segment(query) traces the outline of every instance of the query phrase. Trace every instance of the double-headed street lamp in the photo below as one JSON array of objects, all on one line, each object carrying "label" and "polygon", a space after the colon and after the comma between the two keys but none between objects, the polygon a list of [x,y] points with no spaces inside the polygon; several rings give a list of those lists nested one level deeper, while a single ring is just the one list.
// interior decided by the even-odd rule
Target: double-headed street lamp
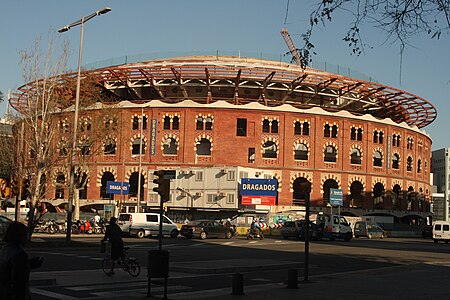
[{"label": "double-headed street lamp", "polygon": [[78,115],[80,92],[81,75],[82,53],[83,45],[84,27],[84,23],[88,21],[96,16],[108,13],[112,8],[106,7],[91,14],[87,16],[82,17],[81,19],[61,28],[57,31],[60,33],[65,32],[72,28],[76,26],[81,25],[80,37],[79,49],[78,68],[77,79],[76,94],[74,115],[73,130],[73,136],[71,152],[70,168],[70,172],[69,195],[68,202],[67,223],[66,240],[70,241],[71,237],[72,215],[72,211],[74,192],[75,168],[76,155],[77,137]]}]

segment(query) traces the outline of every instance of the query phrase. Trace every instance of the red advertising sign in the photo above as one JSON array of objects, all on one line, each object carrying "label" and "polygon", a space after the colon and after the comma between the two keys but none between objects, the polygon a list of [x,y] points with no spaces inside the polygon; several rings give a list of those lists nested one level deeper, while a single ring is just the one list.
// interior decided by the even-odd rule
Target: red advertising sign
[{"label": "red advertising sign", "polygon": [[242,205],[275,205],[276,203],[276,196],[252,196],[246,195],[248,196],[242,196]]}]

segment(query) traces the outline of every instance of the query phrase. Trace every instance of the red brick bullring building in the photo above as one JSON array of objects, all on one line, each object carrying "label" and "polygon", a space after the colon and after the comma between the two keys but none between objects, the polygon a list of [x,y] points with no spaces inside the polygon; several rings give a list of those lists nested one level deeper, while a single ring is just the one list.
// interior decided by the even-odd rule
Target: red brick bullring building
[{"label": "red brick bullring building", "polygon": [[[105,140],[104,149],[85,171],[89,178],[89,183],[82,197],[83,204],[106,203],[105,184],[107,180],[130,182],[131,188],[125,202],[135,201],[139,169],[141,165],[142,190],[141,199],[148,204],[151,193],[151,175],[154,169],[176,169],[180,175],[186,170],[228,169],[241,175],[244,169],[278,180],[278,198],[269,210],[273,212],[303,205],[298,199],[300,182],[308,181],[312,184],[311,203],[316,208],[327,206],[330,196],[330,188],[342,189],[344,197],[343,211],[351,215],[375,214],[399,217],[428,216],[430,207],[430,178],[431,137],[421,129],[432,122],[437,115],[434,106],[420,97],[392,87],[309,68],[304,69],[288,63],[247,58],[198,56],[161,59],[106,67],[87,71],[116,101],[120,108],[120,133]],[[68,166],[60,166],[53,171],[51,183],[46,195],[50,203],[59,204],[68,196],[67,188],[57,183],[68,182]],[[238,183],[241,176],[233,175],[230,180],[235,179],[233,202],[226,199],[214,207],[234,211],[246,209],[239,200]],[[20,112],[20,103],[30,89],[27,84],[19,88],[18,96],[9,101]],[[196,201],[190,208],[212,208],[206,201]],[[175,201],[167,207],[181,210],[188,205]],[[173,192],[187,190],[178,181],[172,188]],[[143,143],[142,156],[139,155],[139,142],[142,138]],[[67,115],[68,127],[73,118]],[[207,196],[197,192],[198,197]]]}]

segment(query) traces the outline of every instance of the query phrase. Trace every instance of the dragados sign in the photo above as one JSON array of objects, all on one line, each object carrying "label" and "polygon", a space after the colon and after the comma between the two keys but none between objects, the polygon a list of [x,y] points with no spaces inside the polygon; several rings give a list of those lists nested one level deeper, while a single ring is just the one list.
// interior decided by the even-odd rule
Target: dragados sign
[{"label": "dragados sign", "polygon": [[276,205],[276,198],[278,194],[278,181],[275,179],[260,179],[246,178],[242,178],[240,186],[240,193],[243,205]]}]

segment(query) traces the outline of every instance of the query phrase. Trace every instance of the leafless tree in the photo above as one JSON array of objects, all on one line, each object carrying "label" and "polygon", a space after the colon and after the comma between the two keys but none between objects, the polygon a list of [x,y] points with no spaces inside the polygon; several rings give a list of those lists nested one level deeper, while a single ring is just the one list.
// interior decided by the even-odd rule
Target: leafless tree
[{"label": "leafless tree", "polygon": [[[31,50],[21,51],[21,62],[26,92],[21,94],[21,103],[26,105],[20,109],[20,119],[17,123],[24,123],[23,139],[16,144],[24,143],[19,157],[24,157],[22,162],[17,164],[22,166],[17,168],[18,172],[17,176],[28,180],[28,195],[29,208],[28,223],[30,230],[30,235],[40,218],[38,207],[54,186],[54,175],[57,168],[64,170],[66,174],[70,174],[69,168],[71,143],[63,143],[73,138],[73,115],[76,86],[76,76],[66,70],[66,66],[69,53],[68,43],[63,42],[60,49],[56,49],[53,39],[49,37],[45,51],[41,55],[41,44],[39,38]],[[108,97],[102,94],[102,88],[88,74],[83,76],[80,95],[79,116],[79,129],[77,133],[77,154],[75,184],[76,189],[83,189],[89,180],[89,176],[83,172],[85,165],[96,162],[94,158],[103,148],[103,142],[107,133],[104,128],[106,120],[114,119],[115,107],[107,105]],[[79,204],[78,197],[74,197],[75,209],[74,217],[79,219]],[[68,186],[69,179],[65,177],[64,187]],[[109,134],[114,128],[110,126]]]},{"label": "leafless tree", "polygon": [[304,44],[299,50],[305,65],[311,61],[311,55],[314,54],[313,33],[314,29],[320,26],[325,26],[327,22],[332,22],[336,16],[338,11],[349,14],[352,20],[343,39],[348,45],[352,54],[359,55],[364,52],[365,43],[363,41],[363,25],[367,25],[372,26],[384,33],[386,37],[386,41],[395,42],[399,42],[401,49],[408,45],[411,38],[417,35],[426,34],[433,38],[439,39],[443,33],[448,33],[450,29],[450,0],[319,0],[316,7],[311,13],[309,20],[309,27],[302,37]]}]

